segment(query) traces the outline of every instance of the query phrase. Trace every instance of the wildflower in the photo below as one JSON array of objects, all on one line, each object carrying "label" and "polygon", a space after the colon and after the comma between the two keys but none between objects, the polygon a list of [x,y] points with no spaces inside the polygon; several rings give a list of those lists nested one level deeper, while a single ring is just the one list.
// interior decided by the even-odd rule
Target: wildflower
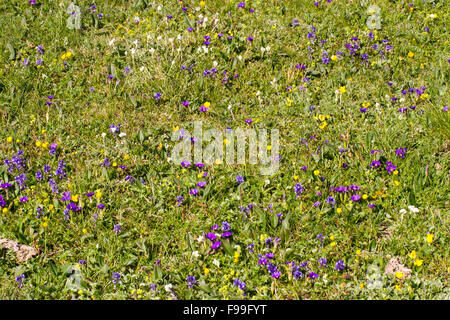
[{"label": "wildflower", "polygon": [[423,264],[423,260],[417,259],[414,261],[414,265],[416,266],[420,266],[419,267]]},{"label": "wildflower", "polygon": [[303,187],[300,183],[296,183],[294,187],[294,190],[296,194],[296,198],[297,198],[301,195],[300,194],[304,192],[304,188]]},{"label": "wildflower", "polygon": [[114,284],[116,284],[120,282],[121,277],[120,273],[116,272],[113,272],[112,279],[113,279],[112,282]]},{"label": "wildflower", "polygon": [[434,234],[427,233],[426,237],[426,241],[427,243],[431,243],[433,242]]},{"label": "wildflower", "polygon": [[346,90],[345,86],[341,86],[339,89],[339,92],[342,94],[346,92]]},{"label": "wildflower", "polygon": [[327,259],[323,258],[320,258],[318,261],[320,265],[320,267],[327,267]]},{"label": "wildflower", "polygon": [[22,288],[23,284],[23,280],[25,279],[25,275],[23,274],[20,275],[15,278],[15,281],[19,284],[19,288]]},{"label": "wildflower", "polygon": [[335,266],[335,270],[340,271],[342,271],[345,267],[344,261],[343,260],[339,260],[339,262],[338,260]]},{"label": "wildflower", "polygon": [[122,229],[121,225],[119,224],[115,224],[114,227],[113,231],[117,234],[115,235],[118,235]]},{"label": "wildflower", "polygon": [[235,177],[237,183],[240,184],[244,182],[244,179],[242,175],[237,175],[236,178]]},{"label": "wildflower", "polygon": [[407,148],[397,148],[395,152],[398,158],[399,157],[404,158],[407,150]]},{"label": "wildflower", "polygon": [[197,282],[194,276],[188,276],[186,279],[189,288],[192,288]]}]

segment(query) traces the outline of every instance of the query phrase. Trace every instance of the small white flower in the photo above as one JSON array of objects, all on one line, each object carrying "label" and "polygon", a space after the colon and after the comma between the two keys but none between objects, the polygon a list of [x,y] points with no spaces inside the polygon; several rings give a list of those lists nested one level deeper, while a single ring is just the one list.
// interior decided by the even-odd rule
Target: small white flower
[{"label": "small white flower", "polygon": [[113,39],[109,41],[109,46],[112,46],[114,43],[116,39],[114,37]]},{"label": "small white flower", "polygon": [[161,11],[162,9],[161,5],[160,7],[159,5],[157,8],[157,11]]},{"label": "small white flower", "polygon": [[132,55],[134,55],[136,51],[133,47],[130,51]]},{"label": "small white flower", "polygon": [[209,50],[206,46],[202,46],[202,48],[204,52],[204,53],[208,53],[209,51]]},{"label": "small white flower", "polygon": [[265,47],[261,47],[261,49],[260,49],[263,54],[266,50],[266,48]]},{"label": "small white flower", "polygon": [[272,49],[270,48],[272,47],[268,46],[264,49],[268,52]]},{"label": "small white flower", "polygon": [[204,22],[207,22],[208,20],[208,18],[206,16],[204,19]]},{"label": "small white flower", "polygon": [[143,66],[141,66],[139,70],[141,71],[141,72],[145,70],[145,67]]},{"label": "small white flower", "polygon": [[200,235],[197,239],[197,242],[201,243],[202,241],[203,243],[204,237],[202,234],[201,237]]},{"label": "small white flower", "polygon": [[242,56],[240,54],[238,57],[239,62],[240,61],[242,61]]},{"label": "small white flower", "polygon": [[212,265],[213,263],[216,267],[220,267],[220,262],[216,259],[215,258],[212,262]]},{"label": "small white flower", "polygon": [[265,185],[269,185],[270,184],[270,180],[265,180]]},{"label": "small white flower", "polygon": [[126,136],[126,133],[123,132],[122,131],[119,135],[120,139],[121,138]]},{"label": "small white flower", "polygon": [[154,48],[150,48],[149,51],[152,55],[155,51],[155,49]]},{"label": "small white flower", "polygon": [[217,61],[213,61],[213,66],[216,67],[218,66],[218,62]]},{"label": "small white flower", "polygon": [[193,251],[192,254],[193,257],[198,258],[200,256],[198,251]]},{"label": "small white flower", "polygon": [[169,283],[170,284],[165,285],[164,287],[166,291],[167,292],[171,292],[173,287],[173,285]]},{"label": "small white flower", "polygon": [[103,139],[106,135],[106,133],[103,133],[101,135]]},{"label": "small white flower", "polygon": [[406,212],[406,210],[405,209],[401,209],[399,212],[402,214],[405,214]]}]

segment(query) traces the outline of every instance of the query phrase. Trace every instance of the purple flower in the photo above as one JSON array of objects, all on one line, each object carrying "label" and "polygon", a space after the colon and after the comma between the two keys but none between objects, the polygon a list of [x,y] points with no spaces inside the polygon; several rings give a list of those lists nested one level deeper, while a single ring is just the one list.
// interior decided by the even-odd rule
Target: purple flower
[{"label": "purple flower", "polygon": [[407,148],[397,148],[395,152],[398,158],[399,157],[404,158],[406,154]]},{"label": "purple flower", "polygon": [[206,234],[206,238],[213,242],[215,242],[213,241],[217,239],[217,238],[216,234],[215,234],[211,232],[210,232]]},{"label": "purple flower", "polygon": [[62,195],[64,196],[61,198],[61,201],[70,201],[71,197],[70,191],[66,191],[65,193],[64,191]]},{"label": "purple flower", "polygon": [[[22,288],[23,284],[23,280],[25,279],[25,275],[23,274],[20,275],[15,278],[15,281],[19,284],[19,288]],[[33,1],[34,3],[32,4],[35,4],[35,2]],[[30,2],[31,4],[31,1]]]},{"label": "purple flower", "polygon": [[318,274],[314,273],[315,272],[310,272],[309,274],[308,272],[308,277],[313,280],[317,278],[318,278]]},{"label": "purple flower", "polygon": [[380,167],[381,164],[380,161],[372,161],[371,166],[371,167],[376,168]]},{"label": "purple flower", "polygon": [[390,161],[389,161],[387,162],[386,163],[386,170],[389,172],[387,173],[391,173],[396,170],[397,167],[393,165],[394,164]]},{"label": "purple flower", "polygon": [[294,190],[296,194],[296,198],[297,198],[301,195],[300,194],[304,192],[304,188],[303,187],[300,183],[296,183],[294,187]]},{"label": "purple flower", "polygon": [[240,2],[238,5],[239,8],[244,8],[246,4],[245,2]]},{"label": "purple flower", "polygon": [[197,194],[198,196],[199,190],[198,188],[193,188],[195,189],[191,189],[189,193],[192,195],[196,196]]},{"label": "purple flower", "polygon": [[360,200],[361,198],[361,196],[357,194],[355,194],[351,196],[351,201],[354,201],[355,202]]},{"label": "purple flower", "polygon": [[119,224],[115,224],[113,230],[116,234],[117,236],[119,233],[122,229],[121,225]]},{"label": "purple flower", "polygon": [[114,272],[112,276],[112,280],[113,278],[112,282],[113,284],[117,284],[121,278],[121,277],[120,273],[116,272]]},{"label": "purple flower", "polygon": [[188,276],[186,279],[189,288],[192,288],[197,282],[194,276]]},{"label": "purple flower", "polygon": [[221,242],[219,240],[217,241],[212,243],[211,248],[212,249],[216,249],[220,247],[221,246]]},{"label": "purple flower", "polygon": [[206,182],[205,181],[201,181],[197,183],[197,186],[201,188],[204,188],[206,186]]},{"label": "purple flower", "polygon": [[191,163],[188,161],[183,161],[182,160],[181,165],[183,168],[187,168],[190,167]]},{"label": "purple flower", "polygon": [[2,208],[6,206],[6,202],[4,200],[2,195],[0,195],[0,208]]},{"label": "purple flower", "polygon": [[345,267],[344,261],[343,260],[339,260],[339,262],[338,260],[335,266],[335,270],[340,271],[342,271]]},{"label": "purple flower", "polygon": [[242,175],[237,175],[235,179],[238,184],[240,184],[244,182],[244,179]]},{"label": "purple flower", "polygon": [[160,99],[162,95],[162,93],[158,92],[155,93],[153,98],[156,100],[160,100]]}]

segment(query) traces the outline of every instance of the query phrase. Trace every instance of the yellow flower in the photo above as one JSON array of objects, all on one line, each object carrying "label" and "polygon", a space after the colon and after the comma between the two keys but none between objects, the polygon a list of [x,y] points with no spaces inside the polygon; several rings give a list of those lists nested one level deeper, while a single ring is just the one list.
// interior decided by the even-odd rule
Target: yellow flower
[{"label": "yellow flower", "polygon": [[400,290],[401,288],[401,286],[397,284],[395,287],[396,290]]},{"label": "yellow flower", "polygon": [[331,58],[332,61],[336,61],[337,59],[337,58],[334,54]]},{"label": "yellow flower", "polygon": [[335,238],[334,234],[333,236],[332,234],[330,237],[330,240],[334,240]]},{"label": "yellow flower", "polygon": [[318,127],[323,130],[324,129],[327,127],[328,123],[326,121],[322,122],[322,124]]},{"label": "yellow flower", "polygon": [[416,259],[416,251],[415,250],[411,251],[411,252],[408,256],[412,259]]},{"label": "yellow flower", "polygon": [[346,90],[345,86],[343,86],[339,88],[339,92],[342,94],[346,92]]},{"label": "yellow flower", "polygon": [[336,246],[336,242],[331,242],[330,245],[332,247]]},{"label": "yellow flower", "polygon": [[124,155],[124,160],[126,160],[130,159],[130,156],[128,155]]},{"label": "yellow flower", "polygon": [[39,147],[43,144],[39,141],[36,141],[35,144],[38,148]]},{"label": "yellow flower", "polygon": [[42,225],[45,229],[48,225],[48,222],[43,222]]},{"label": "yellow flower", "polygon": [[413,56],[414,58],[414,53],[410,51],[408,54],[408,57],[412,58]]},{"label": "yellow flower", "polygon": [[362,252],[359,248],[356,252],[357,255],[361,255]]},{"label": "yellow flower", "polygon": [[319,170],[315,170],[314,173],[315,177],[316,176],[320,174],[320,171]]},{"label": "yellow flower", "polygon": [[423,264],[423,260],[417,259],[416,259],[414,263],[415,266],[421,266]]},{"label": "yellow flower", "polygon": [[9,137],[7,137],[6,141],[9,143],[11,143],[13,139],[12,138],[10,135]]},{"label": "yellow flower", "polygon": [[3,214],[4,213],[7,213],[8,211],[8,207],[7,209],[6,207],[2,209]]},{"label": "yellow flower", "polygon": [[400,279],[404,277],[404,274],[401,272],[395,272],[395,274],[396,278]]},{"label": "yellow flower", "polygon": [[369,197],[367,196],[369,195],[365,194],[361,197],[365,200]]},{"label": "yellow flower", "polygon": [[204,105],[207,109],[208,108],[210,107],[210,102],[205,102]]},{"label": "yellow flower", "polygon": [[203,7],[205,6],[205,1],[200,1],[200,6]]},{"label": "yellow flower", "polygon": [[342,209],[341,208],[337,208],[337,210],[336,210],[338,214],[342,213]]},{"label": "yellow flower", "polygon": [[71,196],[71,201],[74,202],[78,202],[79,198],[79,195],[78,194],[76,195]]},{"label": "yellow flower", "polygon": [[204,274],[209,274],[210,272],[210,271],[205,265],[203,268]]},{"label": "yellow flower", "polygon": [[427,234],[426,241],[426,242],[431,243],[433,242],[434,234]]},{"label": "yellow flower", "polygon": [[96,196],[97,199],[100,199],[102,195],[103,194],[99,191],[97,191]]}]

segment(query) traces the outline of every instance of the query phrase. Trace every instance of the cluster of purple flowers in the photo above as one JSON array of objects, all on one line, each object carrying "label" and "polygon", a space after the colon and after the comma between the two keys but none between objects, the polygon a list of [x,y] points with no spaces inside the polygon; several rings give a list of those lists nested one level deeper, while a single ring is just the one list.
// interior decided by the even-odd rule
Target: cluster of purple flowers
[{"label": "cluster of purple flowers", "polygon": [[294,191],[296,195],[296,199],[297,198],[304,192],[304,187],[300,184],[302,183],[296,183],[294,187]]},{"label": "cluster of purple flowers", "polygon": [[197,282],[194,276],[188,276],[186,279],[189,288],[192,288]]},{"label": "cluster of purple flowers", "polygon": [[242,292],[243,290],[243,296],[247,295],[246,294],[245,292],[246,290],[246,283],[243,281],[237,278],[236,278],[233,283],[234,286],[239,288]]}]

